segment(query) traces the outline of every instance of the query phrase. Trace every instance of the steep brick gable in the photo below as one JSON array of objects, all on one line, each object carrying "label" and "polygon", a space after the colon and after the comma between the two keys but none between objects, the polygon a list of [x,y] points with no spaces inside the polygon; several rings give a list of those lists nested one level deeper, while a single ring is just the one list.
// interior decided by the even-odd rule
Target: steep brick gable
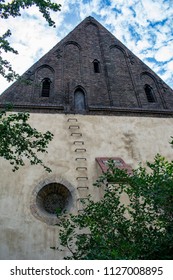
[{"label": "steep brick gable", "polygon": [[[173,102],[173,90],[167,85],[147,66],[105,28],[92,17],[88,17],[83,21],[51,50],[25,72],[20,81],[16,82],[5,91],[0,97],[1,108],[5,104],[11,103],[15,109],[22,110],[37,110],[55,111],[59,113],[106,114],[125,114],[129,113],[162,114],[172,114]],[[43,94],[43,89],[45,86],[45,81],[49,82],[49,94]],[[84,106],[83,110],[79,110],[80,106],[76,107],[79,102],[83,102]],[[78,100],[80,95],[83,101]],[[77,102],[74,98],[78,98]]]}]

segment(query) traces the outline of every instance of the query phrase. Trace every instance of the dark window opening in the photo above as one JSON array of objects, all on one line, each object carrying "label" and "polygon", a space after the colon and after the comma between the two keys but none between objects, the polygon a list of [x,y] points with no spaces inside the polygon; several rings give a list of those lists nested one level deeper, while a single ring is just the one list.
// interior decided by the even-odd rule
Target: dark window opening
[{"label": "dark window opening", "polygon": [[84,92],[80,89],[77,89],[75,92],[74,96],[74,100],[75,110],[78,111],[85,111],[86,107],[85,100],[85,96]]},{"label": "dark window opening", "polygon": [[144,88],[148,102],[152,103],[156,102],[155,101],[153,90],[151,86],[147,84],[144,86]]},{"label": "dark window opening", "polygon": [[46,212],[50,214],[55,215],[58,213],[60,214],[66,208],[67,208],[69,201],[71,197],[71,193],[69,191],[65,186],[58,183],[50,183],[42,188],[38,193],[36,198],[36,202],[37,206],[42,212]]},{"label": "dark window opening", "polygon": [[100,73],[100,65],[99,61],[95,60],[93,61],[94,71],[96,73]]},{"label": "dark window opening", "polygon": [[50,86],[51,82],[50,79],[47,78],[43,80],[45,81],[42,82],[42,92],[41,96],[44,97],[49,97],[50,93]]}]

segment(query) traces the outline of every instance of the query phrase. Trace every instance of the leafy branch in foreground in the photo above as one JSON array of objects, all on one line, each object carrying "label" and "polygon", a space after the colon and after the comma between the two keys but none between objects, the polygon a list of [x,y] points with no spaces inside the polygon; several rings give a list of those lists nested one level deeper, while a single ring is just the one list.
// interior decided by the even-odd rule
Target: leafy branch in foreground
[{"label": "leafy branch in foreground", "polygon": [[173,166],[173,162],[169,162],[160,155],[156,155],[153,163],[147,163],[147,168],[140,166],[137,169],[133,170],[133,174],[128,174],[126,171],[115,168],[113,161],[109,161],[109,167],[107,172],[101,175],[95,184],[96,187],[104,187],[104,196],[100,201],[95,202],[90,198],[83,212],[77,215],[62,216],[60,224],[60,233],[59,235],[61,247],[68,249],[69,253],[68,259],[100,259],[104,260],[123,259],[173,259]]},{"label": "leafy branch in foreground", "polygon": [[29,114],[27,113],[8,114],[5,112],[0,112],[0,157],[2,157],[9,161],[12,166],[13,164],[13,171],[18,170],[20,166],[25,166],[25,159],[28,159],[31,165],[35,165],[39,164],[44,167],[46,171],[51,172],[50,168],[43,164],[42,160],[38,158],[37,153],[47,153],[47,148],[49,143],[53,138],[53,134],[48,131],[45,133],[38,132],[36,129],[31,127],[28,122],[29,118]]},{"label": "leafy branch in foreground", "polygon": [[0,56],[0,75],[1,75],[9,82],[14,80],[18,78],[19,78],[19,76],[12,68],[11,64],[6,60],[1,57],[3,56]]},{"label": "leafy branch in foreground", "polygon": [[[52,3],[51,0],[14,0],[10,2],[8,2],[4,0],[0,0],[0,15],[1,19],[7,19],[11,16],[15,18],[16,17],[21,16],[21,10],[27,9],[31,7],[32,6],[36,6],[39,10],[50,26],[51,26],[55,27],[55,23],[52,19],[50,15],[51,11],[55,12],[60,11],[60,9],[61,5],[56,3]],[[15,71],[13,70],[11,65],[8,61],[4,59],[2,55],[2,51],[6,52],[10,52],[16,54],[18,54],[17,50],[11,47],[9,42],[9,38],[11,35],[11,31],[8,29],[4,34],[0,36],[0,75],[1,75],[10,82],[10,81],[14,81],[15,79],[19,77]]]},{"label": "leafy branch in foreground", "polygon": [[52,3],[51,0],[14,0],[9,3],[4,0],[0,0],[0,15],[2,19],[6,19],[10,17],[10,16],[14,17],[21,16],[21,9],[27,9],[35,5],[39,10],[50,26],[55,26],[55,22],[51,19],[50,15],[50,11],[52,11],[56,12],[60,10],[61,5],[56,3]]},{"label": "leafy branch in foreground", "polygon": [[[7,60],[3,59],[2,55],[0,55],[0,75],[1,75],[10,82],[19,77],[14,70],[13,70],[11,65]],[[15,54],[18,54],[18,52],[11,47],[9,42],[7,38],[11,36],[11,31],[9,30],[7,30],[6,33],[1,36],[0,37],[0,47],[1,51],[2,49],[6,52],[11,52]]]}]

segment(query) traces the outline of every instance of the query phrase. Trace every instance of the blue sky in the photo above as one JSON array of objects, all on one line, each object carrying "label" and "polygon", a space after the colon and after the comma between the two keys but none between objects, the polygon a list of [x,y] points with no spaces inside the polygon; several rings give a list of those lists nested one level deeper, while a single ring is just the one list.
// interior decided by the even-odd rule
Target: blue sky
[{"label": "blue sky", "polygon": [[[20,74],[24,73],[29,67],[47,52],[74,28],[78,24],[86,17],[91,15],[102,24],[111,32],[136,55],[161,77],[169,86],[173,88],[173,0],[89,0],[55,0],[55,2],[62,4],[61,12],[52,13],[52,17],[56,23],[56,28],[50,28],[42,17],[38,10],[34,7],[22,12],[21,18],[10,18],[7,20],[0,20],[0,33],[2,35],[10,27],[12,34],[10,41],[13,47],[19,51],[19,55],[4,54],[7,59],[11,61],[14,69]],[[0,76],[0,93],[10,85]]]}]

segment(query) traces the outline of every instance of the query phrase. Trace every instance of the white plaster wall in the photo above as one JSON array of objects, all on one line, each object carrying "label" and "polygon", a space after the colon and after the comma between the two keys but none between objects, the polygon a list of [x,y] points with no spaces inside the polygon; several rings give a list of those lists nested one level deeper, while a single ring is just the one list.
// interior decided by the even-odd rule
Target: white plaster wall
[{"label": "white plaster wall", "polygon": [[[158,152],[172,160],[173,151],[169,143],[171,135],[173,135],[173,119],[169,118],[106,116],[66,115],[58,114],[39,114],[33,113],[30,118],[31,125],[43,132],[50,130],[54,135],[54,140],[49,144],[48,154],[43,157],[44,163],[53,170],[49,175],[41,166],[31,166],[27,164],[14,174],[10,165],[7,161],[0,159],[0,259],[61,259],[66,252],[59,253],[49,248],[58,245],[58,227],[48,225],[37,219],[32,214],[30,208],[31,198],[33,191],[39,184],[45,180],[51,181],[58,180],[64,180],[70,183],[74,189],[73,196],[74,201],[72,210],[75,214],[79,206],[77,198],[88,195],[86,190],[78,192],[77,187],[81,184],[86,184],[89,188],[89,192],[96,200],[100,198],[102,194],[101,190],[96,189],[92,185],[100,173],[100,169],[95,160],[96,157],[121,157],[125,162],[135,168],[139,162],[151,161]],[[79,182],[76,178],[82,176],[88,177],[87,182]],[[86,157],[85,163],[80,163],[76,161],[76,157]],[[81,165],[86,164],[87,170],[80,171],[75,169]],[[73,145],[76,140],[84,141],[84,145],[79,146]],[[75,152],[75,148],[85,148],[87,152]],[[73,132],[82,133],[82,137],[77,135],[70,136]],[[68,128],[72,125],[78,125],[80,129],[74,128]],[[75,118],[78,121],[70,120]]]}]

